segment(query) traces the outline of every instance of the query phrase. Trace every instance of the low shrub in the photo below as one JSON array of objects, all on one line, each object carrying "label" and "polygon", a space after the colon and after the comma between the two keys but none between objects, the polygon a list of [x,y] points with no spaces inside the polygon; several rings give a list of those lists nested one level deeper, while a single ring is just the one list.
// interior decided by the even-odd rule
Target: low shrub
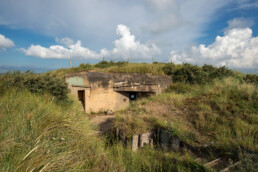
[{"label": "low shrub", "polygon": [[82,63],[77,67],[79,71],[80,70],[89,70],[93,68],[94,67],[90,64],[88,63],[84,64],[86,63]]},{"label": "low shrub", "polygon": [[45,74],[47,75],[39,74],[35,74],[29,71],[22,73],[19,71],[14,71],[13,73],[9,73],[3,74],[0,77],[0,85],[1,91],[0,93],[2,93],[6,90],[11,87],[13,87],[21,89],[26,89],[33,93],[43,94],[46,92],[50,93],[53,96],[58,100],[61,101],[68,101],[68,97],[67,95],[69,91],[67,85],[64,80],[58,78],[53,75]]},{"label": "low shrub", "polygon": [[173,63],[167,63],[162,69],[164,73],[168,75],[172,75],[175,71],[175,64]]},{"label": "low shrub", "polygon": [[163,69],[165,73],[172,76],[174,82],[178,82],[194,84],[202,84],[206,83],[211,82],[215,79],[222,79],[226,77],[233,76],[235,76],[234,75],[233,71],[224,66],[218,68],[211,65],[205,65],[201,67],[195,65],[187,64],[188,63],[184,64],[183,63],[182,67],[176,70],[174,66],[173,68],[173,64],[167,64]]},{"label": "low shrub", "polygon": [[117,62],[109,61],[111,62],[106,61],[102,61],[100,62],[96,64],[95,63],[95,67],[100,68],[107,68],[113,66],[119,66],[120,67],[125,65],[129,62],[121,61]]},{"label": "low shrub", "polygon": [[203,72],[202,68],[201,68],[197,66],[188,64],[184,64],[183,67],[177,70],[173,73],[173,81],[175,82],[179,82],[195,84],[200,84],[204,83],[206,77],[204,72]]},{"label": "low shrub", "polygon": [[244,77],[244,81],[248,83],[253,83],[257,85],[258,85],[258,75],[252,74],[248,74]]}]

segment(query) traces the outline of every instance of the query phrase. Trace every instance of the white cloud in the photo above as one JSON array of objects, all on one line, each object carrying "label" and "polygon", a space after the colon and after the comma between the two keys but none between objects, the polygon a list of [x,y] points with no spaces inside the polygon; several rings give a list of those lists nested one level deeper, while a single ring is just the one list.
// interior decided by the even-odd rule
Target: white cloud
[{"label": "white cloud", "polygon": [[[169,52],[172,50],[182,49],[190,45],[199,38],[204,36],[208,28],[210,31],[209,24],[222,18],[224,13],[232,13],[229,15],[239,14],[237,10],[232,12],[232,9],[245,9],[257,7],[255,0],[139,0],[124,1],[112,0],[76,0],[76,2],[69,0],[13,0],[1,0],[0,11],[0,24],[9,28],[14,27],[18,29],[25,29],[43,35],[47,35],[56,38],[70,37],[74,40],[80,40],[84,43],[85,41],[90,49],[99,50],[103,47],[107,47],[111,52],[113,47],[110,43],[114,40],[115,33],[114,29],[118,24],[122,23],[130,27],[135,36],[143,42],[151,40],[161,49],[163,54],[158,55],[155,60],[163,61],[167,61],[169,57]],[[58,40],[59,44],[69,49],[68,45],[72,45],[72,43],[63,43]]]},{"label": "white cloud", "polygon": [[224,30],[225,33],[230,30],[234,28],[245,28],[249,27],[249,28],[254,25],[254,21],[250,19],[242,18],[235,18],[233,19],[228,21],[227,24],[228,22],[228,27],[225,29]]},{"label": "white cloud", "polygon": [[154,55],[158,54],[161,52],[160,50],[155,44],[151,43],[142,44],[138,41],[135,40],[135,36],[130,33],[130,29],[127,26],[123,25],[118,25],[116,34],[121,36],[122,37],[118,40],[115,40],[114,43],[114,49],[112,50],[110,55],[111,57],[124,58],[124,59],[129,57],[134,58],[150,58]]},{"label": "white cloud", "polygon": [[56,42],[61,44],[62,45],[66,46],[67,47],[68,47],[74,44],[74,41],[70,38],[66,37],[61,39],[56,38]]},{"label": "white cloud", "polygon": [[13,47],[14,46],[14,42],[10,39],[6,38],[4,35],[0,34],[0,48],[4,48],[2,49]]},{"label": "white cloud", "polygon": [[258,64],[258,37],[252,37],[252,30],[249,28],[235,28],[226,32],[224,36],[217,36],[215,42],[211,44],[206,47],[206,46],[202,44],[197,47],[193,45],[190,49],[177,52],[172,50],[171,55],[171,60],[176,63],[180,63],[187,62],[185,63],[204,64],[212,64],[218,66],[224,65],[233,68],[257,68]]},{"label": "white cloud", "polygon": [[168,54],[171,48],[176,49],[186,47],[202,35],[208,25],[212,20],[218,10],[233,2],[235,0],[144,0],[121,1],[115,0],[77,0],[76,2],[68,0],[16,0],[2,0],[0,7],[0,25],[6,25],[9,27],[13,27],[31,30],[38,33],[60,38],[67,36],[76,40],[80,40],[88,43],[91,48],[98,49],[108,46],[115,36],[113,30],[118,24],[123,23],[131,28],[136,36],[143,41],[150,40],[163,49],[163,54],[159,56],[168,58]]},{"label": "white cloud", "polygon": [[[142,44],[138,41],[135,40],[135,36],[130,33],[130,28],[124,25],[118,25],[116,33],[120,36],[120,39],[114,41],[114,48],[111,50],[103,49],[98,53],[88,48],[82,46],[80,41],[78,41],[74,44],[73,40],[69,38],[64,38],[60,40],[56,38],[56,41],[62,44],[62,45],[53,45],[48,48],[43,47],[39,45],[32,45],[27,49],[21,49],[25,54],[29,56],[33,56],[43,58],[71,59],[99,59],[103,57],[121,58],[125,59],[129,57],[133,59],[134,58],[150,58],[154,55],[159,54],[160,50],[155,44],[151,43]],[[67,47],[61,46],[63,45]]]},{"label": "white cloud", "polygon": [[93,51],[85,47],[82,47],[81,42],[82,41],[77,41],[75,44],[71,45],[70,44],[68,48],[66,48],[60,45],[53,45],[48,48],[43,47],[39,45],[32,45],[27,49],[22,49],[22,50],[26,55],[31,56],[43,58],[47,58],[66,59],[81,59],[85,58],[90,59],[96,59],[100,58],[100,55]]}]

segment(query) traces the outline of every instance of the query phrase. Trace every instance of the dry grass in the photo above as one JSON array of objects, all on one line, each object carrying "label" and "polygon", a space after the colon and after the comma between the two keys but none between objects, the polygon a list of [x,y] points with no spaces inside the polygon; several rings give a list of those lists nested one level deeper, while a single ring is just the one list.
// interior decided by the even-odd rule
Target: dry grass
[{"label": "dry grass", "polygon": [[[119,112],[116,118],[116,126],[121,127],[129,135],[146,131],[157,125],[163,126],[171,130],[183,140],[193,145],[204,144],[211,142],[216,142],[218,147],[227,149],[228,148],[236,148],[239,146],[243,146],[251,150],[258,150],[258,144],[257,140],[258,130],[257,110],[258,108],[257,89],[255,85],[243,83],[236,79],[232,78],[228,78],[223,80],[218,80],[211,84],[201,85],[184,85],[176,84],[170,91],[147,99],[140,100],[134,103],[126,110]],[[183,91],[179,89],[181,86],[185,87]]]},{"label": "dry grass", "polygon": [[80,105],[73,105],[73,107],[68,108],[64,108],[48,101],[43,97],[38,96],[25,91],[20,91],[12,89],[1,96],[0,109],[1,113],[0,130],[0,167],[1,171],[38,171],[42,170],[47,171],[75,171],[89,171],[87,170],[100,171],[112,168],[107,161],[102,141],[97,138],[88,121],[85,117],[82,112],[78,111]]}]

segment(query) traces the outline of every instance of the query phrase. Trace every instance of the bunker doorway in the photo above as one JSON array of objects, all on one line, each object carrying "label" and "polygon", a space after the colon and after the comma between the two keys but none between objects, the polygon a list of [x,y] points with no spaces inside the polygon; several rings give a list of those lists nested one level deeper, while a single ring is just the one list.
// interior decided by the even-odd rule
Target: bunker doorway
[{"label": "bunker doorway", "polygon": [[85,112],[85,90],[78,90],[78,98],[82,105]]}]

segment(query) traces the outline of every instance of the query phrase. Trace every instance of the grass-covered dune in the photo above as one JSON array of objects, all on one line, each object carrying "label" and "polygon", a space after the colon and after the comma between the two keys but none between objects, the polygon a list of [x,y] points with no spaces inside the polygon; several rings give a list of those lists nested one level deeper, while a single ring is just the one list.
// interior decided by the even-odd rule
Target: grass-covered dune
[{"label": "grass-covered dune", "polygon": [[26,91],[22,91],[15,89],[10,89],[1,96],[0,107],[0,146],[0,171],[40,171],[44,169],[44,171],[81,171],[86,170],[99,171],[111,168],[112,164],[107,161],[101,140],[97,138],[90,126],[89,121],[86,119],[84,114],[77,110],[81,108],[76,105],[72,105],[68,108],[64,108],[55,104],[51,99],[49,95],[40,96]]},{"label": "grass-covered dune", "polygon": [[64,77],[65,74],[74,72],[87,71],[103,72],[108,73],[149,73],[159,75],[163,75],[165,74],[163,70],[162,69],[165,65],[165,63],[150,64],[146,63],[135,63],[119,62],[115,62],[117,63],[110,61],[111,62],[103,61],[96,64],[90,65],[92,64],[81,64],[77,67],[68,68],[64,68],[53,71],[47,72],[47,73],[61,77]]},{"label": "grass-covered dune", "polygon": [[[224,67],[217,68],[209,65],[195,66],[188,64],[176,65],[172,63],[138,64],[129,64],[125,62],[103,62],[94,65],[84,64],[74,68],[62,69],[41,74],[13,72],[0,75],[0,171],[108,171],[212,171],[196,160],[198,156],[186,150],[179,152],[166,151],[152,148],[148,146],[135,152],[122,146],[114,137],[110,143],[110,138],[102,138],[98,136],[88,117],[83,111],[79,103],[72,98],[64,80],[64,74],[72,72],[87,71],[137,73],[150,73],[160,75],[170,75],[173,83],[166,93],[133,102],[129,108],[116,112],[114,127],[118,127],[128,135],[139,134],[158,126],[168,129],[172,134],[176,135],[183,141],[193,146],[201,146],[211,142],[221,152],[220,156],[226,155],[235,159],[239,159],[234,152],[241,149],[258,152],[258,93],[257,89],[258,79],[257,75],[245,75],[228,69]],[[241,161],[246,162],[237,171],[254,171],[257,166],[252,159],[248,158]],[[206,162],[217,157],[211,149]]]},{"label": "grass-covered dune", "polygon": [[237,149],[238,147],[243,146],[251,150],[258,151],[258,91],[255,85],[246,83],[242,83],[238,80],[230,77],[220,80],[216,80],[209,84],[201,85],[196,85],[177,83],[171,86],[165,93],[135,102],[127,109],[120,111],[116,117],[116,126],[124,130],[129,135],[140,133],[150,130],[156,126],[161,126],[166,128],[171,132],[186,142],[192,145],[204,145],[211,142],[216,143],[215,146],[229,151],[233,148]]},{"label": "grass-covered dune", "polygon": [[168,171],[207,171],[206,168],[197,162],[188,154],[169,153],[147,147],[134,153],[130,148],[125,148],[118,142],[114,139],[112,145],[104,138],[99,137],[81,107],[69,94],[65,96],[59,96],[55,93],[66,93],[63,81],[49,75],[34,74],[29,72],[21,73],[20,72],[1,74],[0,77],[0,171],[31,171],[35,172],[50,171]]}]

